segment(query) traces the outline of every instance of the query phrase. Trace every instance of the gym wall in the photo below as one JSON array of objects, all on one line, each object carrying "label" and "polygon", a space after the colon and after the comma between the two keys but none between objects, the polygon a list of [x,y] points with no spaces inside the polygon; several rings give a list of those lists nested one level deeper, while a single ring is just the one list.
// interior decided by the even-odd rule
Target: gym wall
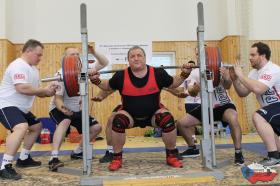
[{"label": "gym wall", "polygon": [[[88,21],[89,41],[101,42],[128,41],[153,41],[153,51],[176,51],[176,64],[180,64],[191,58],[195,60],[193,50],[196,45],[197,12],[196,7],[198,0],[145,0],[141,1],[131,0],[116,1],[112,0],[59,0],[0,0],[0,75],[1,79],[6,66],[15,58],[20,55],[22,43],[31,38],[38,39],[45,44],[44,58],[39,66],[41,77],[53,75],[60,66],[61,55],[65,47],[71,45],[80,47],[80,20],[79,5],[83,2],[87,4],[88,12]],[[234,62],[237,54],[241,54],[245,67],[245,72],[249,72],[248,55],[248,48],[252,42],[261,39],[270,45],[272,52],[272,61],[278,64],[280,63],[280,25],[275,23],[275,18],[280,17],[280,13],[277,9],[280,5],[280,0],[261,1],[257,0],[246,1],[242,0],[201,0],[204,4],[205,26],[205,38],[209,46],[220,46],[222,50],[222,59],[228,63]],[[244,134],[253,130],[251,124],[251,113],[258,107],[254,97],[242,99],[237,96],[234,91],[230,89],[230,93],[238,108],[239,120]],[[119,96],[115,93],[101,103],[94,103],[91,111],[104,126],[106,123],[107,117],[115,105],[120,101]],[[177,118],[184,114],[183,100],[178,99],[169,94],[164,92],[162,96],[166,105]],[[37,98],[33,110],[38,117],[48,116],[49,99],[43,99]],[[142,135],[144,129],[131,129],[128,134],[135,135]],[[0,138],[5,135],[5,131],[0,125]],[[93,87],[93,95],[98,91]],[[119,68],[118,65],[112,68]]]},{"label": "gym wall", "polygon": [[[73,46],[80,47],[80,43],[46,43],[45,45],[44,55],[42,60],[38,66],[41,77],[51,76],[60,68],[61,58],[63,52],[66,46]],[[161,41],[153,41],[153,52],[168,52],[172,51],[176,53],[176,65],[181,65],[182,63],[191,59],[195,60],[195,55],[194,50],[197,44],[196,41],[171,41],[167,42]],[[208,46],[219,46],[222,50],[222,60],[228,63],[234,63],[237,55],[240,51],[240,36],[228,36],[219,41],[206,41]],[[239,116],[239,120],[243,133],[247,133],[253,130],[253,128],[250,123],[251,112],[258,108],[256,100],[248,107],[244,98],[240,98],[232,88],[230,94],[237,107]],[[120,97],[117,92],[108,97],[107,99],[100,103],[90,102],[90,113],[98,119],[103,126],[104,129],[109,115],[112,110],[120,101]],[[0,40],[0,59],[1,69],[0,73],[1,77],[6,67],[15,57],[19,56],[21,52],[22,44],[13,44],[7,40]],[[163,90],[162,98],[164,105],[166,105],[174,115],[175,119],[177,119],[185,114],[184,107],[184,99],[179,99],[168,93]],[[39,117],[48,117],[48,109],[50,98],[36,98],[32,112]],[[272,52],[272,61],[280,65],[280,41],[270,41],[266,40],[265,42],[270,45]],[[142,135],[148,129],[132,129],[128,131],[128,135]],[[90,84],[89,98],[98,93],[98,88]],[[5,135],[4,129],[0,128],[0,138]],[[113,69],[122,68],[125,66],[114,65]],[[249,62],[244,61],[244,65],[249,67],[250,66]],[[251,43],[256,41],[250,41]]]}]

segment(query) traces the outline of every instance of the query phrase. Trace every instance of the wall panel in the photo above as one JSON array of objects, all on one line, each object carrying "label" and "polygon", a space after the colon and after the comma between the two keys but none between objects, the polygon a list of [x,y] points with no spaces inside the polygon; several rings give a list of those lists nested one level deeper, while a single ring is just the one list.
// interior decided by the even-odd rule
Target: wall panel
[{"label": "wall panel", "polygon": [[[45,47],[43,59],[38,66],[41,78],[51,76],[60,68],[61,58],[66,46],[75,46],[80,48],[80,43],[49,43],[44,45]],[[158,52],[175,52],[176,56],[176,65],[180,65],[190,60],[196,61],[194,50],[197,44],[196,41],[174,41],[162,42],[158,41],[153,43],[153,51]],[[120,98],[119,93],[115,92],[102,102],[98,103],[90,101],[90,113],[97,118],[105,129],[108,117],[109,117],[114,107],[120,102]],[[240,48],[239,43],[239,36],[229,36],[220,41],[208,41],[205,43],[209,46],[220,46],[222,50],[222,58],[225,63],[233,63],[239,53]],[[9,42],[4,40],[0,40],[0,48],[2,52],[0,53],[1,69],[0,74],[2,74],[8,63],[17,56],[20,56],[22,45],[19,44],[13,45]],[[163,91],[161,96],[162,102],[173,114],[176,120],[185,114],[184,105],[184,99],[179,99],[168,93]],[[237,107],[239,116],[239,121],[241,125],[243,133],[248,133],[253,128],[247,123],[248,116],[245,114],[246,110],[243,99],[239,98],[232,88],[229,92]],[[48,117],[48,107],[50,98],[36,98],[32,112],[39,117]],[[280,41],[265,41],[271,46],[272,52],[272,61],[280,65],[280,53],[279,49],[280,45]],[[129,129],[127,135],[143,135],[148,128],[144,129]],[[96,86],[90,84],[89,91],[89,98],[90,98],[97,94],[99,90]],[[126,66],[120,65],[113,65],[113,69],[123,68]],[[180,72],[177,69],[177,74]],[[102,133],[104,135],[104,129]]]},{"label": "wall panel", "polygon": [[[220,41],[220,45],[222,56],[223,63],[231,64],[235,64],[238,57],[240,53],[240,45],[239,40],[240,42],[240,37],[238,36],[229,36]],[[246,115],[242,114],[244,113],[245,106],[244,103],[244,98],[241,98],[236,94],[233,85],[229,91],[230,96],[235,104],[238,114],[238,120],[239,122],[243,133],[248,133],[249,131],[249,126],[247,120],[248,122]]]},{"label": "wall panel", "polygon": [[[2,81],[3,74],[8,65],[15,57],[15,53],[14,46],[10,41],[3,39],[4,40],[0,40],[0,76]],[[5,139],[6,135],[6,131],[7,131],[1,124],[0,126],[0,140],[1,140]]]}]

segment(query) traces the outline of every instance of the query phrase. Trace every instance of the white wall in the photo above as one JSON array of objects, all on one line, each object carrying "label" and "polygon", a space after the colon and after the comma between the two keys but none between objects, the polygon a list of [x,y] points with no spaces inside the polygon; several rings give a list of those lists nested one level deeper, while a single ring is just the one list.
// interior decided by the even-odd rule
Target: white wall
[{"label": "white wall", "polygon": [[280,38],[280,27],[279,23],[280,15],[280,1],[278,0],[253,0],[252,5],[252,12],[251,19],[250,19],[252,22],[251,26],[252,26],[250,34],[250,39],[255,40],[253,39],[264,40],[279,40]]},{"label": "white wall", "polygon": [[[7,32],[6,37],[14,43],[22,43],[31,38],[35,38],[44,42],[80,42],[80,12],[79,7],[81,2],[87,3],[89,41],[147,41],[151,40],[156,41],[196,40],[197,14],[197,4],[198,0],[105,0],[22,0],[6,0],[8,14],[7,17]],[[205,26],[205,39],[210,40],[218,40],[227,35],[227,15],[226,10],[227,4],[225,0],[201,0],[204,4]]]},{"label": "white wall", "polygon": [[21,1],[15,0],[6,0],[7,8],[6,6],[7,11],[6,28],[7,33],[6,35],[9,40],[16,43],[22,43],[31,38],[36,38],[37,40],[37,33],[36,28],[41,25],[37,25],[37,17],[41,17],[36,9],[36,0],[25,0]]},{"label": "white wall", "polygon": [[[197,14],[197,3],[199,0],[100,0],[0,0],[0,38],[6,38],[15,43],[22,43],[31,38],[35,38],[47,43],[54,42],[80,42],[80,12],[79,7],[82,2],[87,3],[88,17],[88,21],[89,41],[151,41],[165,41],[196,40]],[[243,28],[247,27],[243,22],[238,19],[244,19],[244,13],[248,12],[249,20],[248,27],[250,39],[280,39],[280,25],[276,22],[280,17],[280,0],[248,0],[250,5],[246,10],[246,7],[240,7],[241,0],[201,0],[204,4],[205,26],[205,40],[219,40],[228,35],[238,35]],[[242,17],[240,15],[241,11],[243,11]]]},{"label": "white wall", "polygon": [[6,38],[6,1],[4,0],[0,0],[0,39],[2,39]]},{"label": "white wall", "polygon": [[241,17],[237,15],[238,9],[237,5],[237,1],[235,0],[227,0],[226,3],[226,8],[224,10],[226,15],[227,15],[225,19],[227,20],[225,20],[227,27],[227,32],[226,30],[227,35],[238,35],[240,32],[239,24],[240,22],[236,19],[238,19]]}]

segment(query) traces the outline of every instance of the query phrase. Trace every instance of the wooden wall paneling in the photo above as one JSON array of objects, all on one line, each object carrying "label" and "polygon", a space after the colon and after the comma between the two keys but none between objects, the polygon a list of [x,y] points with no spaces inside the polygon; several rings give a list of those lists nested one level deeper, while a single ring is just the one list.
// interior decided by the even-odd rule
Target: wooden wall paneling
[{"label": "wooden wall paneling", "polygon": [[[45,47],[43,59],[38,66],[41,78],[48,76],[52,76],[60,67],[61,59],[66,46],[77,46],[80,50],[80,43],[50,43],[48,44],[44,44]],[[190,60],[196,61],[195,53],[195,49],[197,45],[197,41],[157,41],[153,43],[153,52],[175,52],[176,56],[176,65],[181,65]],[[119,93],[116,92],[111,95],[101,103],[97,103],[90,101],[90,112],[102,125],[105,130],[108,117],[109,117],[113,109],[120,101]],[[229,36],[220,41],[208,41],[205,43],[209,46],[220,46],[222,50],[222,59],[228,63],[232,63],[238,53],[239,49],[238,36]],[[184,99],[179,99],[164,91],[162,91],[161,99],[163,103],[172,113],[175,119],[177,119],[185,115],[184,104]],[[32,112],[38,117],[48,117],[48,109],[50,98],[36,98]],[[232,88],[229,93],[237,106],[239,115],[239,121],[240,121],[243,133],[248,133],[248,127],[246,124],[246,119],[244,116],[244,107],[242,107],[242,100],[236,94]],[[272,61],[278,64],[280,63],[280,53],[279,49],[280,43],[279,41],[265,41],[271,46],[272,52]],[[9,50],[11,54],[8,53],[9,59],[20,56],[22,45],[17,44],[12,47]],[[127,132],[128,135],[143,135],[147,128],[145,129],[132,129]],[[89,98],[98,93],[99,89],[95,85],[90,85],[89,92]],[[0,55],[1,65],[1,74],[6,67],[3,61],[3,51]],[[120,65],[113,65],[112,69],[123,68],[126,66]],[[3,47],[3,41],[0,41],[0,48]],[[179,74],[180,70],[177,70],[176,73]],[[12,46],[9,44],[5,44],[5,45]],[[104,130],[102,134],[104,135]]]},{"label": "wooden wall paneling", "polygon": [[271,58],[270,60],[274,63],[278,65],[280,65],[280,41],[278,40],[273,40],[271,41],[261,41],[263,42],[269,45],[269,46],[271,50]]},{"label": "wooden wall paneling", "polygon": [[0,73],[1,81],[7,64],[5,57],[4,48],[5,48],[4,43],[4,41],[2,40],[0,40],[0,71],[1,69]]},{"label": "wooden wall paneling", "polygon": [[13,61],[15,58],[15,51],[14,46],[10,41],[3,39],[4,40],[0,40],[0,51],[1,49],[0,56],[0,69],[1,67],[0,75],[2,81],[3,74],[9,63]]},{"label": "wooden wall paneling", "polygon": [[[1,80],[2,82],[3,75],[9,63],[15,59],[15,55],[14,46],[11,42],[5,39],[1,39],[3,40],[0,40],[0,74]],[[7,134],[7,130],[1,125],[0,126],[0,140],[5,140]]]},{"label": "wooden wall paneling", "polygon": [[[220,44],[222,55],[222,61],[225,63],[231,64],[235,64],[238,54],[239,56],[240,47],[239,40],[240,42],[239,36],[228,36],[223,39]],[[237,109],[238,115],[238,120],[240,124],[242,131],[242,133],[248,133],[249,131],[249,127],[247,119],[245,112],[245,107],[244,103],[245,103],[243,99],[238,96],[233,87],[231,87],[231,88],[229,91],[230,96],[235,104]]]},{"label": "wooden wall paneling", "polygon": [[[7,65],[6,56],[4,55],[6,55],[4,51],[5,51],[5,42],[4,40],[0,40],[0,71],[1,69],[0,74],[1,80],[2,82],[3,75]],[[7,131],[1,124],[0,126],[0,139],[1,141],[5,139],[6,137],[6,131]]]}]

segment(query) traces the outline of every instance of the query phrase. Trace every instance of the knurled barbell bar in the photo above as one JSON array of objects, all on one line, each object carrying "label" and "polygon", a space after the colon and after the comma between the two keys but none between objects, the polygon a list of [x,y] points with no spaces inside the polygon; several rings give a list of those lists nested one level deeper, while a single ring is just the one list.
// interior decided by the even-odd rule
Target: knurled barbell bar
[{"label": "knurled barbell bar", "polygon": [[[78,96],[79,94],[79,87],[78,78],[82,64],[79,58],[72,56],[66,56],[63,58],[62,65],[62,74],[58,74],[57,76],[43,79],[41,80],[42,82],[57,81],[63,81],[64,83],[65,89],[69,97]],[[221,56],[220,49],[217,47],[205,47],[205,51],[206,61],[207,70],[213,74],[213,85],[215,86],[219,85],[220,80],[220,76],[219,69],[222,66],[226,67],[230,67],[234,65],[224,65],[226,64],[221,65]],[[117,70],[99,71],[100,74],[114,73],[120,71],[124,70],[123,69],[119,69]],[[172,69],[177,69],[182,67],[180,66],[160,66],[155,68]],[[192,68],[199,68],[199,66],[192,66]]]}]

